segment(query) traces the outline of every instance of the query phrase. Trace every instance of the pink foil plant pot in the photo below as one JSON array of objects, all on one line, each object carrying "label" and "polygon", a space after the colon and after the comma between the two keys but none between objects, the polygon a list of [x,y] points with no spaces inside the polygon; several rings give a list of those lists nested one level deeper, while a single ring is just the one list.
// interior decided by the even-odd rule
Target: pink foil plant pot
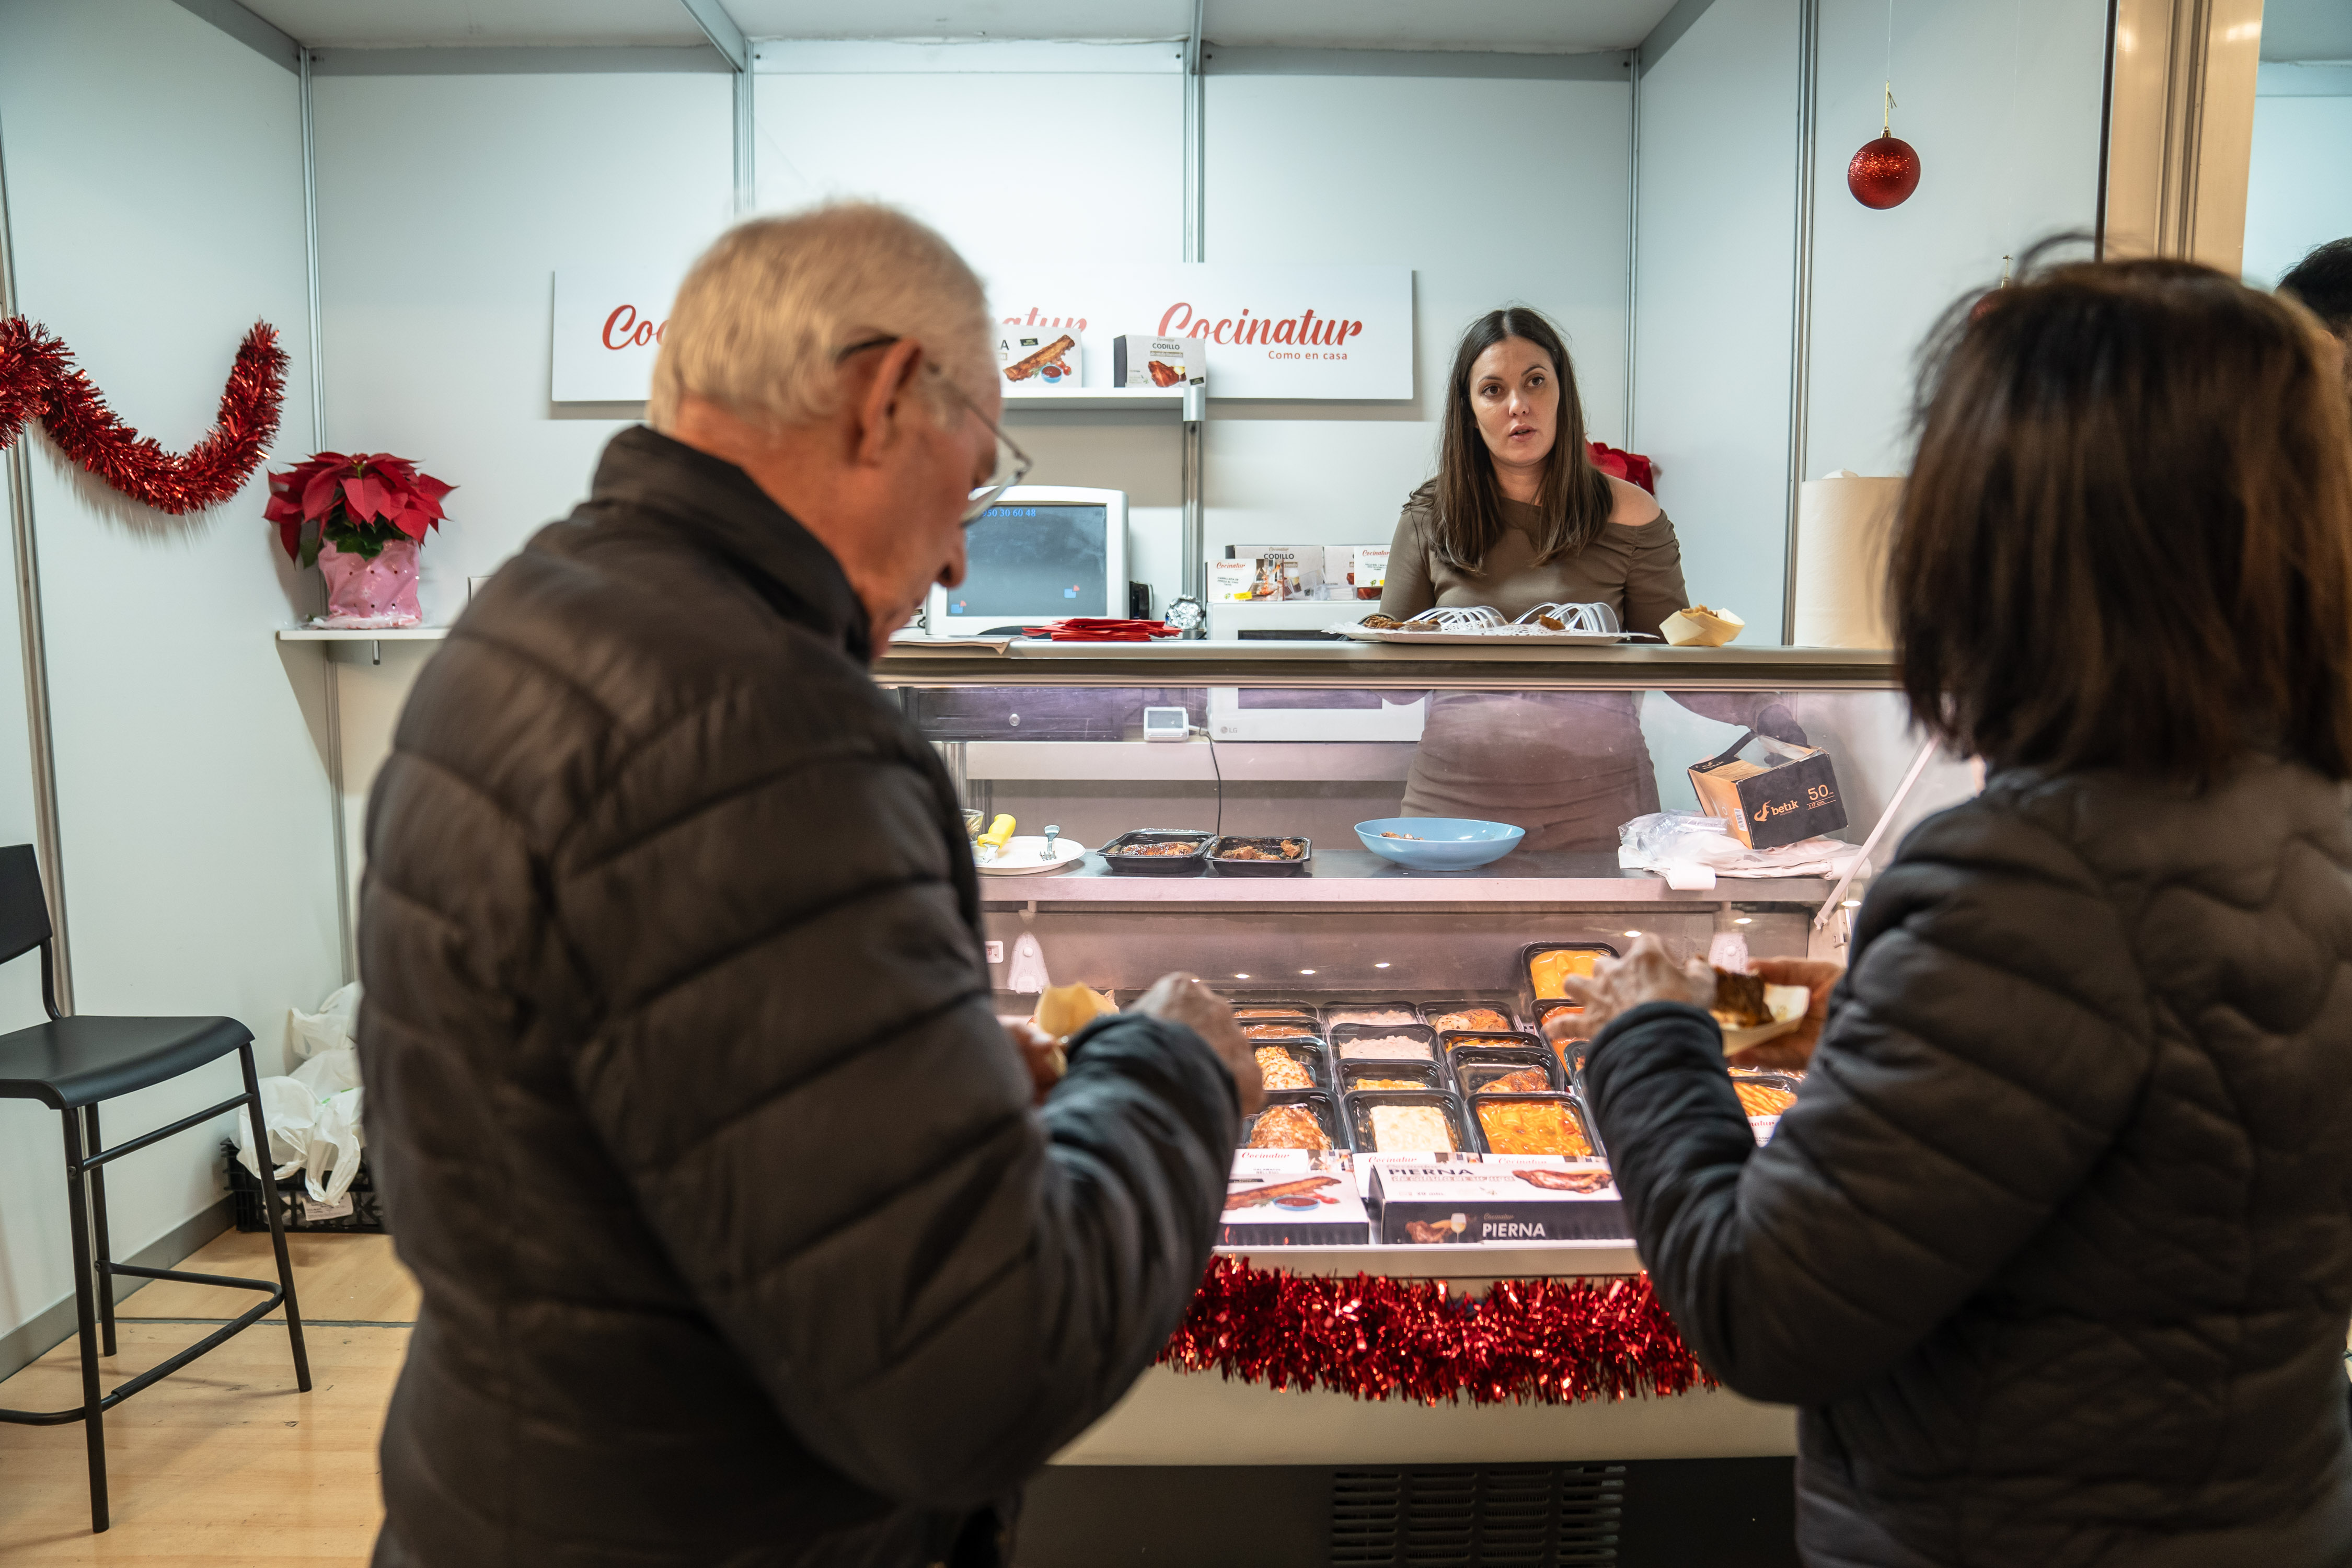
[{"label": "pink foil plant pot", "polygon": [[418,470],[414,463],[389,454],[318,453],[289,472],[268,475],[270,496],[264,516],[278,527],[281,545],[299,566],[319,565],[328,590],[328,613],[319,624],[338,629],[387,629],[418,625],[422,619],[417,595],[419,548],[428,530],[437,529],[446,515],[440,502],[453,487]]}]

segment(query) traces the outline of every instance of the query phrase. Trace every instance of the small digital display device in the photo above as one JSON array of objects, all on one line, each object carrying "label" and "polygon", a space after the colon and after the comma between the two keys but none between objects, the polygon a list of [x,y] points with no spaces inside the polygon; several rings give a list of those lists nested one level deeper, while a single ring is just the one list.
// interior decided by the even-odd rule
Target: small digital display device
[{"label": "small digital display device", "polygon": [[1181,707],[1146,706],[1143,712],[1142,736],[1146,742],[1182,742],[1188,739],[1190,729],[1188,710]]},{"label": "small digital display device", "polygon": [[1115,617],[1126,615],[1128,599],[1126,552],[1127,496],[1120,491],[1068,487],[1025,486],[1010,489],[966,531],[967,563],[964,580],[954,588],[933,586],[927,605],[933,636],[1002,635],[1005,627],[1034,626],[1072,616]]}]

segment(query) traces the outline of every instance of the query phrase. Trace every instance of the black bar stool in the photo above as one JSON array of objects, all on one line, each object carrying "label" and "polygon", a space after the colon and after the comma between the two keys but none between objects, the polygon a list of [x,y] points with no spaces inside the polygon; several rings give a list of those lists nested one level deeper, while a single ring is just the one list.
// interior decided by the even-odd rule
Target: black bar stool
[{"label": "black bar stool", "polygon": [[[73,1248],[83,1400],[79,1406],[48,1413],[0,1409],[0,1421],[36,1426],[85,1423],[93,1531],[110,1527],[102,1414],[226,1342],[283,1302],[299,1389],[308,1392],[311,1385],[247,1030],[230,1018],[61,1017],[55,1004],[51,926],[32,846],[0,847],[0,964],[39,948],[44,1005],[50,1022],[0,1037],[0,1098],[37,1100],[61,1112]],[[242,1106],[250,1117],[276,1257],[278,1283],[115,1263],[110,1258],[103,1172],[106,1163]],[[113,1279],[118,1275],[260,1290],[268,1299],[193,1346],[100,1396],[99,1358],[116,1353]],[[110,1150],[100,1141],[99,1103],[170,1079],[233,1051],[240,1057],[245,1092]]]}]

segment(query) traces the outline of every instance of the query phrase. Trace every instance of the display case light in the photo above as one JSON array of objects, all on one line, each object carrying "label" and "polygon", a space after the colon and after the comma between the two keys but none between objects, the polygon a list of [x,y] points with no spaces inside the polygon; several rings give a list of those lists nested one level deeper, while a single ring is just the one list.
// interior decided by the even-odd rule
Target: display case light
[{"label": "display case light", "polygon": [[1742,926],[1752,923],[1751,917],[1736,917],[1732,923]]},{"label": "display case light", "polygon": [[1372,966],[1377,969],[1386,969],[1391,966],[1389,962],[1376,962]]},{"label": "display case light", "polygon": [[1303,975],[1314,975],[1317,972],[1315,969],[1309,968],[1299,970],[1299,973]]}]

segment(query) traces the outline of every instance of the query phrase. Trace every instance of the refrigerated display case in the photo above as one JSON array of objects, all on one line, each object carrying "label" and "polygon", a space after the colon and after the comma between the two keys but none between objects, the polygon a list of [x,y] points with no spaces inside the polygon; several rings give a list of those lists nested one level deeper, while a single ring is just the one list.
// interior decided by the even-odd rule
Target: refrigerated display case
[{"label": "refrigerated display case", "polygon": [[[968,805],[1086,848],[1057,873],[982,876],[983,921],[1001,1013],[1024,1016],[1034,998],[1006,987],[1007,954],[1030,937],[1053,983],[1083,982],[1126,1001],[1171,968],[1194,971],[1234,998],[1297,1068],[1275,1147],[1328,1142],[1367,1205],[1367,1240],[1232,1243],[1220,1253],[1291,1275],[1443,1281],[1450,1297],[1474,1297],[1496,1281],[1638,1278],[1642,1263],[1612,1203],[1564,1239],[1475,1241],[1465,1212],[1385,1228],[1371,1173],[1375,1117],[1407,1142],[1424,1132],[1492,1163],[1500,1127],[1584,1129],[1573,1051],[1542,1040],[1541,951],[1614,952],[1648,931],[1685,956],[1736,935],[1751,956],[1839,955],[1869,867],[1843,886],[1825,877],[1719,878],[1713,888],[1680,890],[1602,847],[1516,851],[1466,872],[1414,871],[1361,846],[1355,824],[1400,815],[1428,705],[1462,694],[1605,693],[1637,714],[1662,809],[1697,809],[1685,769],[1738,739],[1738,714],[1776,701],[1832,761],[1855,846],[1887,818],[1874,858],[1890,855],[1903,827],[1974,787],[1966,763],[1922,752],[1884,655],[1819,649],[1488,648],[1191,643],[1161,647],[1021,645],[997,649],[893,651],[877,673],[945,761]],[[1223,1563],[1404,1561],[1416,1531],[1499,1531],[1549,1543],[1526,1562],[1787,1561],[1791,1414],[1717,1389],[1561,1405],[1361,1398],[1159,1367],[1062,1455],[1031,1491],[1020,1561],[1042,1565],[1105,1562],[1139,1537],[1164,1543],[1153,1560]],[[1178,874],[1129,875],[1095,851],[1135,833],[1312,840],[1312,857],[1288,876],[1237,875],[1196,856]],[[1296,1196],[1299,1222],[1227,1234],[1328,1237],[1329,1214]],[[1142,740],[1145,708],[1183,710],[1185,740]],[[1519,1110],[1507,1120],[1479,1110],[1496,1085]],[[1575,714],[1535,701],[1503,712]]]}]

